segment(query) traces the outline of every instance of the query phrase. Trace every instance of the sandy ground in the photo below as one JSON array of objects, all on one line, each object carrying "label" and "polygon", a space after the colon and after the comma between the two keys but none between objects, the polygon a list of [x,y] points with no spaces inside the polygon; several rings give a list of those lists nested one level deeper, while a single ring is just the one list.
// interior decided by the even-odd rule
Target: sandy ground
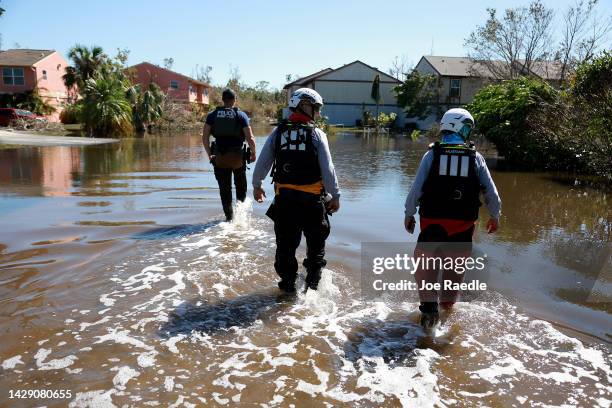
[{"label": "sandy ground", "polygon": [[71,137],[65,136],[56,136],[40,135],[24,132],[6,131],[0,130],[0,144],[19,145],[42,146],[68,146],[89,145],[109,143],[113,143],[118,142],[118,139],[100,138]]}]

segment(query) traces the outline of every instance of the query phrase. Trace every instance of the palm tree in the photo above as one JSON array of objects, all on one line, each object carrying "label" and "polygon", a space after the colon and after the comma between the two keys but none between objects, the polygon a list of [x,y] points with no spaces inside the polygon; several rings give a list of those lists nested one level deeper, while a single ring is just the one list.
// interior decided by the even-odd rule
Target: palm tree
[{"label": "palm tree", "polygon": [[102,48],[98,46],[92,46],[90,49],[82,45],[77,44],[69,50],[68,57],[72,62],[72,66],[67,66],[63,78],[64,82],[67,88],[71,89],[75,86],[80,90],[82,90],[87,80],[93,77],[103,67],[107,60],[107,57],[104,53]]},{"label": "palm tree", "polygon": [[132,108],[134,125],[137,131],[142,132],[150,129],[150,127],[162,117],[163,111],[162,106],[165,96],[160,87],[154,83],[150,83],[148,89],[143,92],[139,84],[129,87],[127,93],[127,97],[131,104]]},{"label": "palm tree", "polygon": [[381,100],[380,87],[380,75],[377,74],[374,79],[372,85],[371,93],[371,97],[376,103],[376,128],[378,131],[379,125],[379,104]]},{"label": "palm tree", "polygon": [[114,135],[128,135],[133,131],[132,116],[132,107],[126,96],[127,87],[125,82],[113,75],[96,74],[93,78],[89,78],[85,82],[83,90],[82,111],[82,118],[85,129],[90,136],[95,135],[103,136]]}]

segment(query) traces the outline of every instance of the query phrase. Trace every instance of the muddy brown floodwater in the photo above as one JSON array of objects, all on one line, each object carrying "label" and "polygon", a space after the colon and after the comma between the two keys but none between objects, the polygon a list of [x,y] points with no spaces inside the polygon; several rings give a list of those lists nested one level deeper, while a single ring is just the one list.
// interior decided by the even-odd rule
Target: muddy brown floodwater
[{"label": "muddy brown floodwater", "polygon": [[[363,406],[367,407],[422,406],[610,406],[611,281],[610,264],[611,204],[606,192],[563,181],[556,174],[498,171],[492,159],[489,164],[503,200],[502,229],[494,236],[483,232],[486,213],[482,210],[474,247],[488,255],[488,292],[472,301],[459,303],[434,337],[425,337],[417,323],[415,302],[373,302],[360,297],[361,242],[414,242],[416,237],[403,231],[403,202],[427,143],[403,137],[369,137],[340,133],[329,140],[343,192],[341,211],[332,217],[332,233],[328,243],[328,262],[319,291],[290,297],[279,295],[273,268],[274,238],[271,221],[263,215],[268,206],[247,202],[238,208],[235,222],[223,223],[217,187],[196,133],[125,140],[113,145],[78,147],[3,147],[0,153],[0,406],[284,406]],[[53,399],[15,398],[21,390],[68,390],[71,397]]]}]

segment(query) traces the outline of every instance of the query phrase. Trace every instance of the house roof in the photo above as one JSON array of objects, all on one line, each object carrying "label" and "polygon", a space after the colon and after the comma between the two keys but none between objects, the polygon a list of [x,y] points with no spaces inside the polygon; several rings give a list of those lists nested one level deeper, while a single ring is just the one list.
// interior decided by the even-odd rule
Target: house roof
[{"label": "house roof", "polygon": [[[480,76],[483,77],[495,77],[490,69],[484,64],[473,60],[468,57],[429,56],[428,56],[421,57],[426,60],[441,76],[468,77]],[[544,79],[559,79],[561,70],[559,62],[549,61],[533,61],[530,73]],[[499,64],[499,71],[503,71],[505,63],[501,61],[490,61],[494,64]],[[525,60],[518,60],[517,64],[523,64]]]},{"label": "house roof", "polygon": [[[560,80],[561,77],[562,65],[559,61],[533,61],[530,69],[532,73],[543,79],[556,80]],[[519,60],[518,63],[524,64],[524,60]]]},{"label": "house roof", "polygon": [[472,60],[466,57],[429,56],[423,56],[422,58],[426,60],[441,76],[453,76],[466,77],[473,76],[471,70]]},{"label": "house roof", "polygon": [[390,79],[398,83],[402,82],[384,72],[359,60],[355,60],[340,67],[335,69],[329,68],[324,69],[315,73],[298,79],[292,82],[285,85],[282,89],[287,89],[292,86],[297,85],[305,85],[310,82],[318,78],[340,70],[348,66],[355,64],[361,64],[377,72],[378,73],[390,78]]},{"label": "house roof", "polygon": [[204,82],[195,79],[186,75],[168,69],[145,61],[127,68],[129,69],[142,65],[144,65],[157,69],[165,71],[172,73],[189,81],[193,83],[202,85],[208,87],[210,87],[210,85]]},{"label": "house roof", "polygon": [[55,52],[54,50],[21,49],[10,49],[0,53],[0,65],[28,66],[32,66],[39,61]]},{"label": "house roof", "polygon": [[285,85],[283,89],[286,89],[292,86],[297,85],[304,85],[307,83],[324,74],[334,71],[332,68],[326,68],[317,72],[304,77],[299,78]]}]

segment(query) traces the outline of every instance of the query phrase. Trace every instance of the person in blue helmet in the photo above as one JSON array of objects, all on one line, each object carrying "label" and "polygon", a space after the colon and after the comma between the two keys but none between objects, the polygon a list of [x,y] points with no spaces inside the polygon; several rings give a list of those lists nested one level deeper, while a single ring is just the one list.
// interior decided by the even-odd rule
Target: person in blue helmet
[{"label": "person in blue helmet", "polygon": [[[501,207],[501,200],[484,158],[468,140],[475,124],[474,119],[467,110],[460,108],[452,108],[445,113],[440,122],[441,141],[432,144],[422,159],[413,184],[405,202],[405,228],[410,233],[414,232],[416,221],[414,215],[419,207],[420,227],[415,256],[440,256],[439,250],[433,254],[431,243],[454,243],[450,245],[441,245],[442,253],[446,247],[446,255],[454,257],[470,256],[472,249],[472,239],[481,204],[480,194],[484,194],[484,200],[490,216],[486,224],[487,232],[492,233],[498,230]],[[431,290],[419,290],[421,321],[421,325],[426,329],[431,329],[439,320],[438,306],[444,309],[451,309],[458,297],[458,291],[444,290],[439,292]],[[414,275],[420,289],[423,282],[434,283],[438,281],[438,271],[420,268]],[[464,275],[451,270],[443,270],[443,279],[458,283],[463,281]]]}]

